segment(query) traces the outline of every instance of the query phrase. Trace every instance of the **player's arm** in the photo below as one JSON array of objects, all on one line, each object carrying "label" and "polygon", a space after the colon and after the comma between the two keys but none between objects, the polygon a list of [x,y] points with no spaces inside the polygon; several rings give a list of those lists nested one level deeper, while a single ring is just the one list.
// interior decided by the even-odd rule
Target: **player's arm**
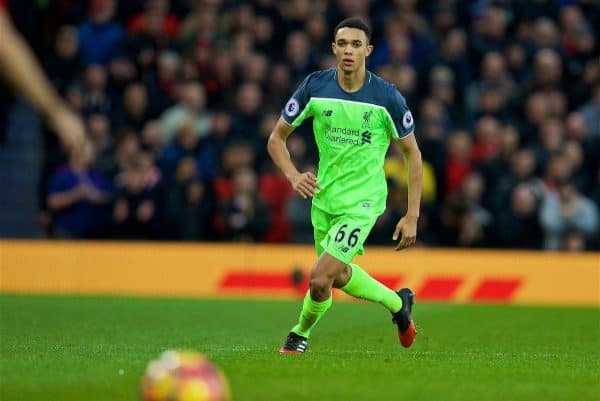
[{"label": "player's arm", "polygon": [[72,112],[68,108],[58,95],[44,74],[28,46],[14,27],[7,13],[0,9],[0,76],[17,92],[25,97],[41,114],[68,149],[80,149],[83,145],[85,138],[83,125],[80,119]]},{"label": "player's arm", "polygon": [[397,240],[400,233],[402,234],[401,239],[394,250],[401,250],[415,243],[416,239],[417,223],[419,215],[422,187],[422,160],[420,151],[413,133],[397,141],[404,156],[408,163],[408,202],[406,215],[399,220],[392,239]]},{"label": "player's arm", "polygon": [[291,159],[286,143],[288,137],[293,132],[294,127],[290,126],[281,116],[269,137],[267,145],[268,152],[276,166],[281,170],[284,175],[290,182],[295,192],[299,193],[304,198],[313,196],[318,186],[315,175],[311,172],[300,173],[294,165]]}]

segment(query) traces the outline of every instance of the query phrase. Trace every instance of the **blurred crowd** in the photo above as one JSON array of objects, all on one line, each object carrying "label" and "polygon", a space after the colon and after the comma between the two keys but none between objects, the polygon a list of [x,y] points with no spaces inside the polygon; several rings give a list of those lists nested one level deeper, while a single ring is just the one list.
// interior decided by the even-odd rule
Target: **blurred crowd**
[{"label": "blurred crowd", "polygon": [[[426,246],[488,247],[579,250],[599,249],[600,161],[600,7],[592,0],[471,1],[283,0],[228,1],[224,0],[89,0],[40,1],[43,36],[37,48],[51,80],[72,107],[84,116],[91,144],[83,153],[66,159],[57,145],[48,139],[40,197],[43,220],[50,236],[65,238],[106,238],[291,242],[311,242],[310,201],[294,195],[287,181],[275,169],[266,152],[266,140],[288,97],[307,73],[336,66],[331,50],[332,28],[346,16],[364,15],[372,25],[374,50],[367,68],[399,87],[415,117],[417,138],[424,158],[424,194],[417,241]],[[388,208],[376,224],[368,244],[390,244],[394,226],[405,210],[407,174],[401,155],[391,150],[385,165],[389,186]],[[318,158],[310,123],[302,125],[287,141],[291,156],[300,170],[316,170]]]}]

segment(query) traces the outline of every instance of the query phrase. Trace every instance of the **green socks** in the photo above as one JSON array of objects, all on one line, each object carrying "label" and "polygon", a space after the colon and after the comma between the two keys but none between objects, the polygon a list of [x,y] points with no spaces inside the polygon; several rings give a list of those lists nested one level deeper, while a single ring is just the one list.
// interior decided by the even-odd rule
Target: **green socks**
[{"label": "green socks", "polygon": [[[352,296],[379,303],[384,306],[393,313],[397,312],[403,307],[401,298],[392,290],[376,280],[356,264],[349,264],[352,270],[352,274],[348,283],[340,289]],[[309,289],[304,299],[302,309],[298,323],[293,327],[291,331],[301,336],[308,338],[312,330],[321,318],[332,305],[332,296],[322,302],[312,300]]]},{"label": "green socks", "polygon": [[319,320],[332,305],[332,299],[331,294],[328,299],[322,302],[318,302],[311,299],[310,290],[308,290],[304,299],[303,306],[298,323],[293,327],[291,331],[301,336],[308,338],[312,330]]},{"label": "green socks", "polygon": [[401,298],[392,290],[373,278],[365,271],[357,265],[353,264],[349,264],[352,270],[351,278],[345,286],[340,289],[352,296],[379,303],[384,306],[393,313],[398,312],[403,306]]}]

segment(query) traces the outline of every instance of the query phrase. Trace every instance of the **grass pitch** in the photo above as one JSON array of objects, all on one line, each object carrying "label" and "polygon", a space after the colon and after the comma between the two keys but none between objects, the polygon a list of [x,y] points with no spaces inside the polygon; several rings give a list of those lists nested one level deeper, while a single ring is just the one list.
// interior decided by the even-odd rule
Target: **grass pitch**
[{"label": "grass pitch", "polygon": [[416,304],[413,314],[419,333],[413,347],[407,350],[399,346],[389,314],[382,307],[366,303],[336,303],[313,332],[307,354],[299,356],[279,356],[277,351],[298,313],[301,302],[176,300],[100,297],[4,296],[0,297],[0,400],[5,401],[30,400],[137,400],[139,379],[148,361],[167,348],[195,349],[205,353],[224,369],[230,381],[234,401],[280,401],[325,400],[329,401],[402,400],[494,400],[592,401],[600,399],[600,309],[542,308]]}]

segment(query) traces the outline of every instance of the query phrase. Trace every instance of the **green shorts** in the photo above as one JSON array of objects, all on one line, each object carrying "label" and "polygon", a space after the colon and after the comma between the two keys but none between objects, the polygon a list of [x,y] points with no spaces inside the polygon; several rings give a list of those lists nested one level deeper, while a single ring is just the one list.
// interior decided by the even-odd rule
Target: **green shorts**
[{"label": "green shorts", "polygon": [[314,231],[315,247],[319,257],[324,251],[345,263],[349,264],[356,254],[364,255],[364,243],[379,216],[371,214],[349,214],[333,215],[325,212],[317,207],[313,206],[311,210],[311,218]]}]

